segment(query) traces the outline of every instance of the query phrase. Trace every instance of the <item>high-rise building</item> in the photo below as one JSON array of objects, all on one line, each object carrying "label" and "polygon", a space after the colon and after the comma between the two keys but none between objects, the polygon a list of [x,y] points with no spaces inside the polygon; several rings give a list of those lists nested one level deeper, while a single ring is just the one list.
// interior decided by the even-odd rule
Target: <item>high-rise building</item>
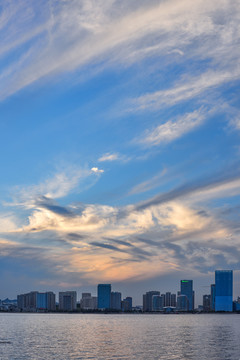
[{"label": "high-rise building", "polygon": [[105,310],[110,309],[111,305],[111,284],[99,284],[98,287],[98,309],[102,310],[107,309]]},{"label": "high-rise building", "polygon": [[233,271],[231,270],[216,270],[215,273],[215,311],[221,311],[232,312],[233,308]]},{"label": "high-rise building", "polygon": [[173,307],[176,307],[176,294],[171,294],[171,305],[169,306]]},{"label": "high-rise building", "polygon": [[165,294],[161,294],[161,296],[163,300],[162,301],[163,307],[167,306],[166,305],[166,295]]},{"label": "high-rise building", "polygon": [[169,307],[170,305],[171,307],[171,292],[166,292],[165,302],[165,306]]},{"label": "high-rise building", "polygon": [[31,311],[35,312],[36,311],[54,311],[56,310],[56,306],[55,295],[53,292],[40,293],[36,291],[34,291],[29,293],[23,294],[17,296],[17,302],[18,308],[22,311],[27,311],[27,312]]},{"label": "high-rise building", "polygon": [[193,280],[182,280],[180,281],[181,291],[181,295],[183,295],[187,296],[188,304],[188,311],[190,311],[194,310],[194,299],[193,284]]},{"label": "high-rise building", "polygon": [[189,303],[188,298],[186,295],[178,295],[177,298],[177,310],[180,311],[186,311],[184,312],[188,311],[189,307]]},{"label": "high-rise building", "polygon": [[24,294],[20,294],[22,295],[17,295],[17,306],[19,310],[23,311],[25,308],[25,299]]},{"label": "high-rise building", "polygon": [[152,300],[152,311],[162,311],[164,306],[163,301],[163,297],[160,295],[153,295]]},{"label": "high-rise building", "polygon": [[37,306],[36,304],[37,310],[42,310],[55,311],[56,309],[56,303],[55,294],[52,292],[48,292],[44,293],[37,293],[37,301],[36,299]]},{"label": "high-rise building", "polygon": [[111,303],[110,308],[113,310],[121,310],[121,293],[119,292],[111,292]]},{"label": "high-rise building", "polygon": [[211,296],[210,305],[211,311],[215,311],[215,284],[211,284]]},{"label": "high-rise building", "polygon": [[59,310],[66,311],[75,311],[77,308],[77,295],[76,291],[68,291],[64,292],[59,292]]},{"label": "high-rise building", "polygon": [[96,310],[97,308],[97,297],[91,296],[91,293],[82,293],[82,299],[80,301],[80,306],[82,310]]},{"label": "high-rise building", "polygon": [[145,312],[147,308],[146,298],[146,294],[143,294],[143,311]]},{"label": "high-rise building", "polygon": [[127,298],[123,299],[122,304],[122,311],[132,311],[132,297],[125,297]]},{"label": "high-rise building", "polygon": [[18,308],[22,310],[23,311],[36,311],[37,307],[37,296],[38,292],[36,291],[32,291],[32,292],[24,294],[19,295],[17,296],[17,300]]},{"label": "high-rise building", "polygon": [[147,293],[143,295],[143,311],[144,311],[148,312],[153,311],[152,308],[152,297],[155,295],[160,295],[160,292],[158,291],[151,291],[147,292]]},{"label": "high-rise building", "polygon": [[211,310],[211,295],[203,295],[203,311],[208,312]]}]

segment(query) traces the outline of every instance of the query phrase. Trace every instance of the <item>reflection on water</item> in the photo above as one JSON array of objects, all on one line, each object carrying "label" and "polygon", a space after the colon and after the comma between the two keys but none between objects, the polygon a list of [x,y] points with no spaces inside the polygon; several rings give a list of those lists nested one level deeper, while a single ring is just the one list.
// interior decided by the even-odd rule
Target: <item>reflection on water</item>
[{"label": "reflection on water", "polygon": [[219,315],[215,314],[209,315],[115,315],[85,314],[81,315],[53,314],[0,314],[0,360],[17,360],[56,359],[61,360],[84,359],[100,359],[104,360],[113,359],[136,359],[195,360],[240,360],[240,315]]}]

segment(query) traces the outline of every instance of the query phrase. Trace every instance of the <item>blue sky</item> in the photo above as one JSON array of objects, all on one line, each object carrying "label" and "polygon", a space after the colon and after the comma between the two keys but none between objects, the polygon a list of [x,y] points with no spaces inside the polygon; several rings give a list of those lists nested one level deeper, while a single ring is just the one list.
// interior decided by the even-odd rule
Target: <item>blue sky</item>
[{"label": "blue sky", "polygon": [[202,0],[164,1],[70,0],[34,2],[33,1],[0,1],[0,146],[1,150],[0,207],[0,256],[1,284],[0,298],[15,297],[18,293],[35,289],[46,290],[78,289],[79,293],[88,289],[94,292],[98,282],[111,282],[126,295],[133,295],[136,302],[140,302],[142,293],[149,290],[177,291],[180,278],[193,278],[200,303],[202,294],[210,292],[206,286],[214,281],[213,270],[218,269],[234,269],[236,274],[234,294],[239,296],[240,246],[239,238],[240,190],[239,142],[240,132],[240,68],[239,63],[240,5],[238,1],[225,0],[206,2]]}]

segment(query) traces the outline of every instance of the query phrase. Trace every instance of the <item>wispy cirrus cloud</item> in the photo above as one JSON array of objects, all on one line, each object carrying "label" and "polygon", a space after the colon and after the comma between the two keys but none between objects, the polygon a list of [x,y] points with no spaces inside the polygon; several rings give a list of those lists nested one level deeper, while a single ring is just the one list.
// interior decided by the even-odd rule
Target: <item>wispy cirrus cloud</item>
[{"label": "wispy cirrus cloud", "polygon": [[119,161],[125,163],[131,160],[133,159],[131,158],[133,157],[122,154],[121,154],[117,152],[111,152],[113,153],[108,152],[99,157],[98,160],[100,162],[108,162]]},{"label": "wispy cirrus cloud", "polygon": [[235,129],[240,130],[240,115],[238,110],[237,113],[234,117],[234,118],[230,120],[230,126]]},{"label": "wispy cirrus cloud", "polygon": [[114,161],[119,159],[119,154],[117,153],[107,153],[105,154],[104,154],[97,160],[101,162],[110,161]]},{"label": "wispy cirrus cloud", "polygon": [[235,69],[230,72],[225,70],[221,71],[216,71],[210,70],[204,73],[197,77],[187,78],[182,79],[179,83],[175,84],[172,88],[164,90],[157,91],[143,95],[133,100],[132,99],[133,106],[133,110],[156,110],[162,107],[167,106],[171,106],[176,104],[180,102],[184,102],[199,96],[208,91],[212,89],[216,90],[215,89],[227,83],[235,81],[240,79],[240,68],[236,66]]},{"label": "wispy cirrus cloud", "polygon": [[[26,0],[17,4],[17,12],[15,6],[16,2],[10,1],[3,6],[2,14],[3,22],[1,41],[2,56],[7,56],[11,52],[17,51],[20,44],[24,45],[21,50],[20,57],[24,58],[24,54],[29,52],[23,62],[8,61],[8,67],[1,71],[5,79],[0,90],[0,98],[4,98],[44,77],[52,76],[57,73],[73,71],[100,59],[101,63],[118,62],[128,63],[155,54],[162,56],[170,56],[174,51],[180,53],[189,58],[200,54],[202,59],[212,58],[214,62],[221,63],[221,67],[225,68],[236,59],[237,39],[237,30],[239,26],[239,5],[234,1],[214,0],[207,4],[201,0],[197,0],[193,3],[188,0],[181,2],[175,0],[157,3],[150,0],[147,5],[143,1],[130,3],[124,0],[119,7],[118,1],[98,1],[46,2],[40,5]],[[191,89],[182,89],[188,94],[196,91],[193,84]],[[199,85],[206,86],[205,81],[199,80]],[[34,55],[30,50],[34,47]],[[7,30],[3,24],[8,24]],[[207,37],[208,41],[201,41]]]},{"label": "wispy cirrus cloud", "polygon": [[191,113],[188,113],[178,117],[176,120],[170,120],[158,126],[152,130],[146,130],[144,134],[138,138],[132,140],[136,143],[141,144],[145,146],[155,146],[168,143],[177,139],[192,131],[193,131],[201,125],[202,125],[206,117],[205,112],[202,108]]},{"label": "wispy cirrus cloud", "polygon": [[48,178],[44,181],[36,185],[23,186],[19,186],[15,187],[12,191],[12,196],[14,200],[12,204],[7,204],[13,206],[20,205],[24,207],[31,208],[38,203],[40,204],[44,199],[57,199],[65,197],[74,191],[76,192],[76,187],[78,192],[84,191],[95,184],[99,177],[104,171],[95,167],[91,169],[87,168],[79,168],[72,166],[68,166],[56,173],[52,175],[54,176]]},{"label": "wispy cirrus cloud", "polygon": [[167,169],[163,169],[160,173],[156,175],[149,180],[147,180],[141,183],[136,185],[130,190],[128,194],[131,195],[145,192],[157,187],[160,184],[163,177],[167,173]]}]

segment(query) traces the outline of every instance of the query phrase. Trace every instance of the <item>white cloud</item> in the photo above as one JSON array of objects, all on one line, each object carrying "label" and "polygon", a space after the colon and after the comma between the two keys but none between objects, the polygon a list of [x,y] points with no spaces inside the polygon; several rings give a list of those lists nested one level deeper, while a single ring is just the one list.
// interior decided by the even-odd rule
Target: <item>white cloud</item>
[{"label": "white cloud", "polygon": [[154,201],[155,198],[147,200],[147,206],[134,207],[133,205],[129,205],[122,208],[104,205],[85,205],[81,204],[79,208],[76,204],[72,209],[73,213],[65,215],[65,212],[59,212],[56,206],[47,206],[43,203],[39,202],[34,205],[32,204],[33,211],[29,218],[29,225],[23,227],[24,231],[33,231],[52,230],[66,232],[77,232],[96,235],[96,230],[99,237],[104,236],[124,236],[143,233],[160,225],[183,231],[192,231],[197,230],[209,223],[209,218],[195,210],[202,209],[202,205],[206,200],[219,199],[240,194],[240,183],[239,179],[230,179],[220,183],[216,182],[203,187],[199,184],[193,190],[185,191],[183,198],[181,195],[181,190],[177,191],[175,197],[165,195],[164,201]]},{"label": "white cloud", "polygon": [[102,173],[105,171],[102,169],[97,168],[99,167],[92,167],[91,170],[93,173]]},{"label": "white cloud", "polygon": [[14,214],[10,213],[6,213],[4,214],[0,214],[0,231],[1,233],[14,231],[17,229],[17,225],[18,221],[16,216]]},{"label": "white cloud", "polygon": [[200,109],[193,112],[185,114],[174,121],[170,120],[165,123],[158,126],[154,129],[145,131],[144,135],[139,138],[135,139],[135,142],[142,144],[146,146],[156,146],[162,144],[168,143],[175,140],[192,131],[198,127],[204,122],[205,118],[204,110]]},{"label": "white cloud", "polygon": [[104,154],[97,160],[101,162],[108,161],[114,161],[119,159],[119,154],[115,153],[107,153],[105,154]]},{"label": "white cloud", "polygon": [[[29,253],[33,253],[33,247],[28,250],[30,238],[34,243],[34,247],[40,240],[42,248],[46,250],[39,255],[40,260],[46,258],[65,274],[69,272],[79,273],[84,277],[99,281],[96,279],[128,279],[130,273],[134,276],[143,276],[147,278],[162,273],[177,269],[187,262],[189,270],[199,269],[203,258],[208,264],[203,263],[203,268],[215,266],[217,257],[221,255],[224,247],[224,256],[226,260],[234,263],[239,261],[238,253],[239,249],[238,222],[236,232],[231,222],[223,221],[216,216],[217,212],[213,208],[200,205],[203,198],[213,199],[240,194],[239,180],[228,179],[220,185],[217,181],[203,189],[200,184],[196,185],[193,191],[185,192],[185,197],[177,196],[169,201],[167,197],[163,203],[154,203],[150,201],[147,207],[137,210],[132,204],[122,208],[104,205],[82,204],[67,207],[72,210],[68,212],[53,203],[39,202],[31,205],[30,213],[27,225],[23,225],[14,231],[14,236],[20,236],[22,249],[21,256],[29,256]],[[11,242],[0,242],[2,254],[16,256],[18,247],[14,245],[14,250]],[[41,237],[45,238],[48,233],[48,242],[46,247]],[[67,246],[63,249],[60,245],[55,241],[61,241]],[[23,243],[25,235],[27,240],[25,247]]]}]

